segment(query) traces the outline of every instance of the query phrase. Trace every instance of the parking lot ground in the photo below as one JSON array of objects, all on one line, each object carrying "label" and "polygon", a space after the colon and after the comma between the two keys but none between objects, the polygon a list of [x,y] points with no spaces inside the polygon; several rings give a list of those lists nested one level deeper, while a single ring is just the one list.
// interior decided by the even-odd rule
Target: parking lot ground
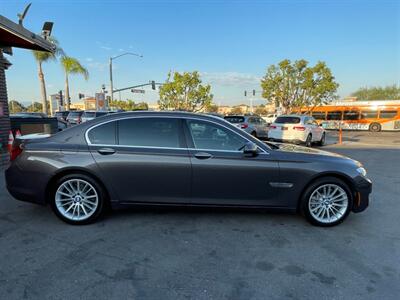
[{"label": "parking lot ground", "polygon": [[6,191],[1,176],[0,214],[0,294],[2,299],[95,299],[339,299],[400,299],[400,163],[399,148],[395,145],[378,147],[375,142],[368,144],[352,142],[339,145],[332,144],[322,148],[349,156],[360,161],[365,165],[374,184],[370,207],[363,213],[353,214],[341,225],[331,228],[320,228],[311,226],[299,216],[295,215],[224,209],[133,209],[114,212],[96,224],[85,226],[70,226],[59,221],[48,208],[13,200]]}]

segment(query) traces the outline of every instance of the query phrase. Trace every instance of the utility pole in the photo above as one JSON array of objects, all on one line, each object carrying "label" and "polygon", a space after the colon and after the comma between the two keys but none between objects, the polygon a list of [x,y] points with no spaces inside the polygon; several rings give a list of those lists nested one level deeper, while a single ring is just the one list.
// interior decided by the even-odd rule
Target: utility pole
[{"label": "utility pole", "polygon": [[110,99],[112,103],[113,100],[113,85],[112,68],[112,57],[110,57],[109,62],[109,66],[110,82]]}]

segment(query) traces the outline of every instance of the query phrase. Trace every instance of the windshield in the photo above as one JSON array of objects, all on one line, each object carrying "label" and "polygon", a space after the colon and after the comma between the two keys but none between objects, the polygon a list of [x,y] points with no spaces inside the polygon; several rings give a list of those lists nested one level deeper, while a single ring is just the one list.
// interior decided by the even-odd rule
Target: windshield
[{"label": "windshield", "polygon": [[243,123],[245,120],[245,118],[240,116],[228,116],[224,117],[225,120],[231,123]]},{"label": "windshield", "polygon": [[299,117],[283,116],[277,118],[274,123],[281,124],[296,124],[300,123],[300,119]]}]

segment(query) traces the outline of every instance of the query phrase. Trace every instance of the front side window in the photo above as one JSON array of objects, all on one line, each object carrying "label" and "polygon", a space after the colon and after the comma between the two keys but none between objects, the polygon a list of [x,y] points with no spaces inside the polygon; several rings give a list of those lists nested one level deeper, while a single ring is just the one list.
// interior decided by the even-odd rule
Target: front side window
[{"label": "front side window", "polygon": [[211,150],[219,150],[236,151],[240,151],[247,141],[246,139],[224,127],[211,123],[202,121],[192,120],[187,120],[189,130],[193,140],[194,146],[196,149]]},{"label": "front side window", "polygon": [[119,145],[129,146],[150,147],[176,148],[180,148],[180,120],[172,118],[156,118],[135,118],[120,120],[118,122],[118,131]]},{"label": "front side window", "polygon": [[116,122],[110,122],[98,126],[91,129],[88,133],[88,138],[91,144],[113,145],[117,144],[116,143]]}]

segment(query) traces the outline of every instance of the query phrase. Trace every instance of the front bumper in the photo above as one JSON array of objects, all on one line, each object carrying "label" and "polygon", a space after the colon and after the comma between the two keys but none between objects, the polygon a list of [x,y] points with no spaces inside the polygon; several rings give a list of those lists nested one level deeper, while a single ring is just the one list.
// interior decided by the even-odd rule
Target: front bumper
[{"label": "front bumper", "polygon": [[356,213],[364,211],[368,206],[369,204],[369,196],[372,191],[372,181],[369,179],[365,177],[361,176],[357,176],[355,179],[355,194],[353,206],[352,211]]}]

